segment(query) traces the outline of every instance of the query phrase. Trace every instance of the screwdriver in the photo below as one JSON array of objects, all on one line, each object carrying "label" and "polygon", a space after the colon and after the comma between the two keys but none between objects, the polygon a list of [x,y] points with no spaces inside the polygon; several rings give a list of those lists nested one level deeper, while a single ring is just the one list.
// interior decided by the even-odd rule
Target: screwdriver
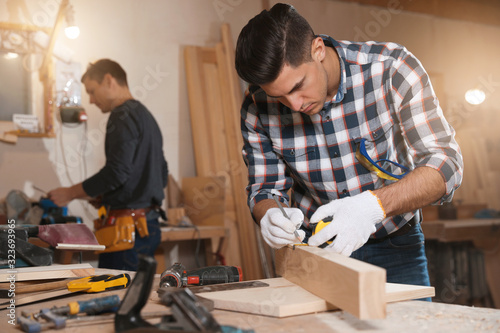
[{"label": "screwdriver", "polygon": [[[284,217],[290,220],[289,216],[286,213],[280,201],[277,196],[278,195],[273,194],[273,198],[277,204],[282,213]],[[298,233],[297,229],[301,226],[299,224],[294,231],[294,234],[298,240],[302,242],[300,236]]]}]

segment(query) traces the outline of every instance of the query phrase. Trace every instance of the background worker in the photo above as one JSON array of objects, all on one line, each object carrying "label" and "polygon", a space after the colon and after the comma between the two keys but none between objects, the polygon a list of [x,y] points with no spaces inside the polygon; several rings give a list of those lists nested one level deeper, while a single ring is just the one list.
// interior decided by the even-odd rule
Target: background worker
[{"label": "background worker", "polygon": [[[241,111],[244,143],[243,154],[249,170],[248,202],[255,219],[260,225],[263,238],[273,249],[300,242],[294,234],[297,226],[302,226],[297,235],[311,246],[318,246],[335,237],[325,249],[362,260],[387,269],[387,282],[429,285],[429,280],[419,208],[430,204],[450,201],[462,178],[463,163],[459,148],[454,138],[455,132],[445,119],[428,77],[420,62],[403,46],[393,43],[337,41],[326,35],[316,36],[308,22],[289,4],[277,4],[269,11],[263,11],[248,22],[239,35],[236,50],[236,68],[239,76],[250,84]],[[311,230],[318,221],[333,215],[333,221],[311,238]],[[293,208],[285,208],[289,219],[284,217],[273,198],[273,194]],[[286,195],[291,188],[291,199]]]},{"label": "background worker", "polygon": [[161,203],[164,198],[164,189],[167,184],[168,168],[164,157],[161,131],[153,116],[143,104],[133,98],[128,87],[126,73],[117,62],[107,59],[103,59],[89,65],[81,80],[90,98],[90,103],[95,105],[104,113],[110,113],[106,129],[105,148],[106,164],[99,172],[82,182],[73,186],[57,188],[49,192],[49,198],[57,205],[64,206],[74,199],[99,199],[107,211],[106,215],[119,217],[145,213],[149,236],[143,237],[136,231],[134,248],[127,250],[99,254],[99,267],[104,268],[131,270],[137,270],[139,253],[153,256],[160,242],[161,234],[158,221]]}]

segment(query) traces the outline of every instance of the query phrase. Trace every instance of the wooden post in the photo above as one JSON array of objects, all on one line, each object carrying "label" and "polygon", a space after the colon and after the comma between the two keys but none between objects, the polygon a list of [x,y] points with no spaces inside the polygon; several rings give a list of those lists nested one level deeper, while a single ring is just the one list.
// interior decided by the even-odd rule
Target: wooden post
[{"label": "wooden post", "polygon": [[50,37],[49,43],[46,50],[42,64],[39,71],[39,80],[43,83],[44,91],[44,125],[45,133],[50,135],[54,133],[54,102],[53,98],[54,78],[54,68],[52,56],[57,36],[63,22],[65,13],[69,4],[69,0],[62,0]]}]

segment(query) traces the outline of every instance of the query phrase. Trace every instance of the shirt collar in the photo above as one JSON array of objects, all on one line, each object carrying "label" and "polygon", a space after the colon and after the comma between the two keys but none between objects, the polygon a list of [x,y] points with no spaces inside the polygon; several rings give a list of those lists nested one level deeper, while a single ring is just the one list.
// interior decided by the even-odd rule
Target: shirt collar
[{"label": "shirt collar", "polygon": [[331,37],[327,35],[319,35],[325,42],[326,45],[335,49],[339,57],[340,61],[339,60],[340,65],[341,73],[339,88],[336,94],[332,100],[325,102],[324,106],[325,110],[330,104],[335,103],[340,103],[343,99],[346,92],[346,83],[345,85],[346,80],[345,59],[345,55],[344,51],[338,42]]}]

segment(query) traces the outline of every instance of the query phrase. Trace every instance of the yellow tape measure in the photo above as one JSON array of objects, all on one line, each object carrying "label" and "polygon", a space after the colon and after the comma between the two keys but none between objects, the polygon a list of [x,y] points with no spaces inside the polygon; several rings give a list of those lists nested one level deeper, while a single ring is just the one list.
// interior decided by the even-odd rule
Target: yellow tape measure
[{"label": "yellow tape measure", "polygon": [[[333,217],[331,216],[329,216],[324,219],[319,221],[316,225],[312,233],[313,236],[324,228],[328,225],[330,224],[333,219]],[[324,247],[328,244],[331,244],[335,237],[333,237],[333,238],[322,245],[319,247]]]}]

